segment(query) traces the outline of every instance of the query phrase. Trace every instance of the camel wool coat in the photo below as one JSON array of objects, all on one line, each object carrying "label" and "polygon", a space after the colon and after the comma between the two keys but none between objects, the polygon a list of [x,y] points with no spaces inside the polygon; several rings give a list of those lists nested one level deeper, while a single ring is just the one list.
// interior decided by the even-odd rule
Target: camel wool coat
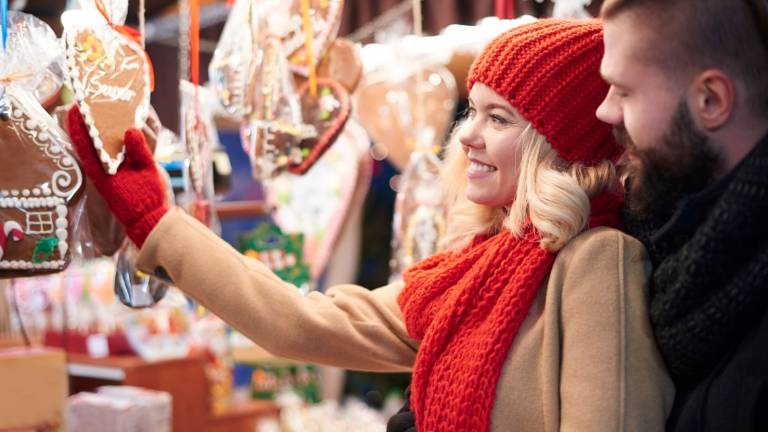
[{"label": "camel wool coat", "polygon": [[[561,250],[508,354],[497,387],[491,422],[491,432],[513,431],[644,432],[662,431],[673,400],[673,387],[656,346],[649,322],[646,293],[650,266],[642,243],[614,229],[598,228],[582,233]],[[183,211],[174,208],[165,215],[144,244],[138,258],[139,269],[168,280],[271,353],[284,358],[367,371],[411,371],[420,342],[409,337],[396,299],[403,285],[395,283],[372,291],[353,285],[343,285],[302,296],[296,288],[284,282],[256,260],[245,257]]]}]

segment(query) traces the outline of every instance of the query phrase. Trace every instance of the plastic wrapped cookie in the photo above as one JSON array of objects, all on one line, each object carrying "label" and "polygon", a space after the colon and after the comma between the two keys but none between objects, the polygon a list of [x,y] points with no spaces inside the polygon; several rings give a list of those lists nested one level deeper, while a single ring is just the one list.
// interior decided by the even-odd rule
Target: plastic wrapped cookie
[{"label": "plastic wrapped cookie", "polygon": [[7,105],[10,115],[8,119],[0,121],[0,152],[7,156],[0,159],[0,204],[0,278],[19,277],[43,273],[57,272],[65,268],[71,260],[72,253],[70,245],[82,205],[80,200],[83,183],[83,176],[72,154],[68,138],[30,92],[12,86],[7,88],[3,97],[3,103]]},{"label": "plastic wrapped cookie", "polygon": [[67,11],[62,20],[64,24],[64,42],[68,77],[77,103],[106,172],[114,174],[124,158],[124,148],[123,139],[125,131],[131,128],[140,128],[144,125],[149,112],[151,78],[149,61],[142,47],[132,39],[114,29],[102,15],[92,10]]}]

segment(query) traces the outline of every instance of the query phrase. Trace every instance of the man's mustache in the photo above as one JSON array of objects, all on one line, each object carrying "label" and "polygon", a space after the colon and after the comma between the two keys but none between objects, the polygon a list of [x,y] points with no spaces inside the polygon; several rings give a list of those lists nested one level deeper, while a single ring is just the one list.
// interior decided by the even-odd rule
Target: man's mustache
[{"label": "man's mustache", "polygon": [[625,149],[631,151],[635,149],[635,145],[628,133],[627,129],[622,123],[613,127],[613,133],[614,137],[619,144],[625,147]]}]

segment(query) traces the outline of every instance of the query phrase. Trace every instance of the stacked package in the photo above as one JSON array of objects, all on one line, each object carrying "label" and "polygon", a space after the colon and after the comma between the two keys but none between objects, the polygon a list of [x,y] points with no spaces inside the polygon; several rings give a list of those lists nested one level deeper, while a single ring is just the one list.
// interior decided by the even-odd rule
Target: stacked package
[{"label": "stacked package", "polygon": [[108,386],[97,389],[98,393],[83,392],[70,397],[68,403],[67,418],[70,431],[77,432],[105,431],[124,432],[170,432],[172,423],[171,408],[171,397],[169,393],[128,386]]}]

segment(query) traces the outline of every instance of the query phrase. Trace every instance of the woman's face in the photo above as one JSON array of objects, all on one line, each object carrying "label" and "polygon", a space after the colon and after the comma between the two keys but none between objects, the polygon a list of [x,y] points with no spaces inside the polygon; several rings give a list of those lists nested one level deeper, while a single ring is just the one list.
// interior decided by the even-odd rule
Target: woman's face
[{"label": "woman's face", "polygon": [[458,136],[468,160],[466,197],[472,202],[492,207],[502,207],[511,204],[515,199],[520,162],[519,139],[528,124],[506,100],[484,84],[476,83],[472,88],[469,95],[469,106],[466,120],[461,125]]}]

